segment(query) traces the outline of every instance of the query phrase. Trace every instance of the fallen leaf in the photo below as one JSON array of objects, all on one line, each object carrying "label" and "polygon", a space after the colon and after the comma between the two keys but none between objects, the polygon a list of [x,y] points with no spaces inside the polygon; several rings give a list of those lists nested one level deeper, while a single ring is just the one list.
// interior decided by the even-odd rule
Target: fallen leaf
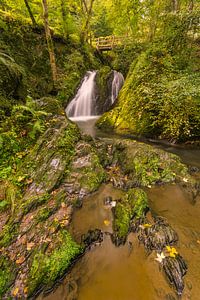
[{"label": "fallen leaf", "polygon": [[200,244],[200,240],[197,240],[197,243]]},{"label": "fallen leaf", "polygon": [[66,205],[63,201],[61,204],[62,209],[63,208],[67,207],[66,206]]},{"label": "fallen leaf", "polygon": [[142,225],[145,227],[143,228],[149,228],[153,225],[147,223]]},{"label": "fallen leaf", "polygon": [[30,251],[35,245],[35,243],[33,242],[29,242],[31,243],[27,243],[27,250]]},{"label": "fallen leaf", "polygon": [[107,226],[111,225],[110,224],[110,221],[108,220],[104,220],[104,224]]},{"label": "fallen leaf", "polygon": [[16,297],[19,291],[19,288],[17,286],[12,293],[13,296]]},{"label": "fallen leaf", "polygon": [[28,287],[25,287],[24,290],[24,294],[27,294],[28,292]]},{"label": "fallen leaf", "polygon": [[164,253],[162,251],[161,254],[157,253],[157,257],[154,259],[160,263],[162,263],[162,262],[165,257]]},{"label": "fallen leaf", "polygon": [[169,255],[170,257],[175,258],[177,256],[172,252],[170,252]]},{"label": "fallen leaf", "polygon": [[20,257],[16,260],[16,264],[21,264],[25,261],[25,257],[23,256]]}]

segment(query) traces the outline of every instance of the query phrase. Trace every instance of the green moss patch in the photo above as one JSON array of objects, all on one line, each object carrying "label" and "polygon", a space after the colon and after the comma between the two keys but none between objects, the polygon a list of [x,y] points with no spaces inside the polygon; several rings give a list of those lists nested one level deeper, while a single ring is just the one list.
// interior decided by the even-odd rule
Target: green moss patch
[{"label": "green moss patch", "polygon": [[146,193],[142,190],[138,188],[134,188],[129,190],[122,199],[118,202],[114,211],[114,219],[113,228],[119,238],[123,238],[127,236],[129,230],[130,222],[133,217],[139,218],[143,216],[145,213],[148,207],[148,201]]},{"label": "green moss patch", "polygon": [[14,279],[15,273],[13,269],[12,264],[6,257],[1,256],[0,261],[0,296],[4,296],[3,295],[7,290],[11,284]]},{"label": "green moss patch", "polygon": [[72,262],[83,250],[80,246],[73,241],[70,235],[67,231],[63,230],[59,232],[59,243],[50,255],[44,253],[44,252],[40,251],[36,253],[32,261],[29,275],[28,280],[28,290],[30,296],[39,286],[43,285],[48,286],[52,286],[55,282],[55,280],[62,276]]}]

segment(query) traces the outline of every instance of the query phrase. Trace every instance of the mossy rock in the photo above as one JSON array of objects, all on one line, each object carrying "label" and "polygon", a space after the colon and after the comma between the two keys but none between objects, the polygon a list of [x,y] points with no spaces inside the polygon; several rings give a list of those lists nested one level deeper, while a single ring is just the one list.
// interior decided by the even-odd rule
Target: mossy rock
[{"label": "mossy rock", "polygon": [[123,167],[126,174],[132,174],[132,178],[139,184],[143,186],[147,186],[158,183],[166,183],[175,181],[185,177],[189,177],[188,170],[186,166],[182,164],[180,158],[173,154],[169,153],[157,148],[153,148],[152,146],[141,143],[136,142],[136,144],[130,142],[127,148],[126,157]]},{"label": "mossy rock", "polygon": [[133,217],[138,218],[143,217],[148,208],[148,201],[146,193],[142,190],[138,188],[133,188],[128,191],[120,201],[118,201],[114,211],[114,216],[113,229],[117,236],[117,237],[122,238],[124,239],[127,235],[129,231],[130,223],[130,222]]},{"label": "mossy rock", "polygon": [[59,243],[50,255],[46,254],[42,251],[38,249],[31,261],[30,270],[28,280],[28,293],[30,297],[33,293],[39,286],[52,287],[56,280],[62,277],[73,261],[79,254],[83,252],[83,248],[74,242],[71,236],[65,229],[59,232],[58,239]]},{"label": "mossy rock", "polygon": [[90,193],[95,191],[106,178],[106,173],[101,164],[95,148],[87,142],[83,142],[81,141],[77,146],[76,155],[72,164],[71,173],[68,179],[65,179],[71,181],[76,179],[76,184],[79,189],[83,189],[86,193]]}]

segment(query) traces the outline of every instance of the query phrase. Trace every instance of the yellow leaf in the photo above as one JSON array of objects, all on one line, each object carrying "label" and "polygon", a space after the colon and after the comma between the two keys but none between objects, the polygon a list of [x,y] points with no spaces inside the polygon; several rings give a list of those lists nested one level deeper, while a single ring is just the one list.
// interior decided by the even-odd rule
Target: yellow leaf
[{"label": "yellow leaf", "polygon": [[19,291],[19,288],[17,286],[12,293],[13,296],[16,297]]},{"label": "yellow leaf", "polygon": [[150,228],[151,226],[152,225],[147,223],[142,225],[146,228]]},{"label": "yellow leaf", "polygon": [[173,247],[172,246],[171,251],[172,253],[177,254],[178,254],[177,250]]},{"label": "yellow leaf", "polygon": [[166,246],[167,251],[170,252],[171,251],[171,247],[170,246]]},{"label": "yellow leaf", "polygon": [[104,220],[104,224],[107,226],[111,225],[110,224],[110,221],[108,220]]},{"label": "yellow leaf", "polygon": [[28,292],[28,287],[25,287],[24,290],[24,294],[27,294]]},{"label": "yellow leaf", "polygon": [[172,251],[171,253],[170,251],[169,256],[175,258],[175,255]]}]

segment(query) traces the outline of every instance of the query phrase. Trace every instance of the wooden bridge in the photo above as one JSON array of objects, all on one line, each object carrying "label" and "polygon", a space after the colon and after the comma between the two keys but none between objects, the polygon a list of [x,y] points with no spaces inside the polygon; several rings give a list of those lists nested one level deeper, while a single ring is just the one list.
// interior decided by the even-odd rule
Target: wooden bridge
[{"label": "wooden bridge", "polygon": [[94,39],[93,43],[97,50],[102,51],[108,51],[112,50],[116,47],[119,46],[123,46],[125,42],[125,40],[129,37],[123,36],[124,37],[116,36],[107,36],[105,37],[101,37]]}]

